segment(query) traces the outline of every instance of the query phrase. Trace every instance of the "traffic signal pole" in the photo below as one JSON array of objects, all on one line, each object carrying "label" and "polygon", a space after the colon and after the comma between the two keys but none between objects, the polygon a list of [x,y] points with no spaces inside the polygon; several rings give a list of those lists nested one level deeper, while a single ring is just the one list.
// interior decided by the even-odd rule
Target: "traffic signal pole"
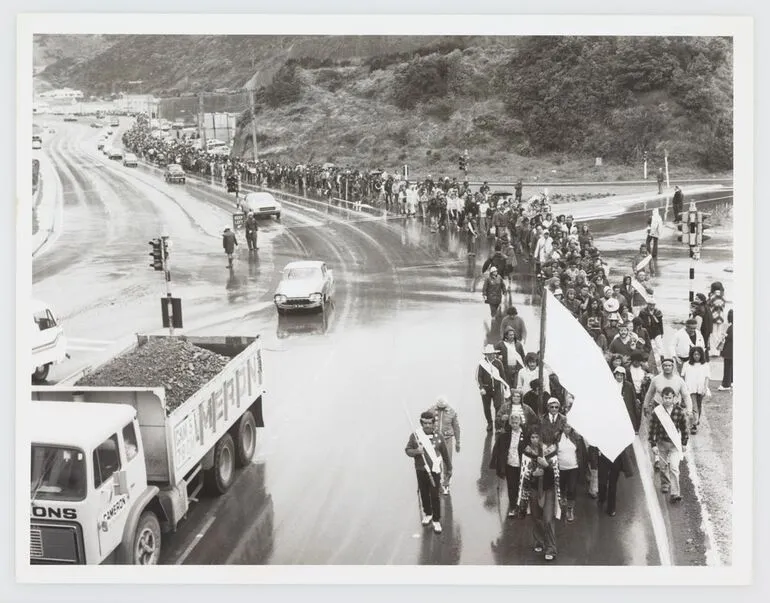
[{"label": "traffic signal pole", "polygon": [[161,236],[161,255],[166,287],[166,301],[169,319],[169,333],[172,337],[174,334],[174,322],[172,296],[170,285],[171,278],[168,266],[167,248],[168,236]]}]

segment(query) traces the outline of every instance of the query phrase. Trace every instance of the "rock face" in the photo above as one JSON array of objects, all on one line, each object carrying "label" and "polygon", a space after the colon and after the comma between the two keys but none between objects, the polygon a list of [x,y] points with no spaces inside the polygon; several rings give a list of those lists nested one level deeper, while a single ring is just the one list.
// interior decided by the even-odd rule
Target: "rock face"
[{"label": "rock face", "polygon": [[221,371],[231,359],[214,353],[179,339],[153,339],[142,345],[137,347],[113,360],[79,380],[75,385],[80,386],[115,387],[164,387],[166,394],[167,413],[171,413]]}]

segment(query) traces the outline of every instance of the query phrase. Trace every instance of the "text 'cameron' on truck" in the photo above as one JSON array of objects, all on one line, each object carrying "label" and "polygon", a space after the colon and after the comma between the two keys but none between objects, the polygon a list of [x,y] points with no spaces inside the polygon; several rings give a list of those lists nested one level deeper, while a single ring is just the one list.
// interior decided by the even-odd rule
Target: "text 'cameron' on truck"
[{"label": "text 'cameron' on truck", "polygon": [[[183,339],[185,346],[195,346],[195,356],[212,352],[230,359],[217,374],[174,407],[164,387],[33,386],[30,417],[31,447],[31,491],[30,562],[48,564],[157,564],[160,557],[162,533],[174,531],[203,487],[215,494],[225,493],[235,480],[235,467],[251,464],[256,450],[258,427],[263,427],[262,404],[264,390],[260,339],[241,337],[208,338],[139,336],[137,349],[162,339],[164,346]],[[119,364],[124,354],[110,361]]]}]

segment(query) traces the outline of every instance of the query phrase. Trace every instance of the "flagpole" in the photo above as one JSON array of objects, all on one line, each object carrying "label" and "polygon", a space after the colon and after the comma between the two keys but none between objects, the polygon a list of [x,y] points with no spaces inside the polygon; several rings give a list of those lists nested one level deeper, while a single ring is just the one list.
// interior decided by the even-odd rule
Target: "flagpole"
[{"label": "flagpole", "polygon": [[[421,452],[420,455],[422,459],[428,474],[430,482],[432,487],[436,486],[435,482],[433,478],[431,469],[430,469],[424,452]],[[405,404],[404,404],[402,399],[402,406],[413,433],[415,434],[415,439],[417,440],[417,444],[420,445],[419,439],[417,439],[417,432],[415,428]]]},{"label": "flagpole", "polygon": [[545,329],[546,319],[546,313],[547,287],[544,282],[541,298],[540,327],[539,358],[539,368],[538,377],[540,384],[540,389],[538,405],[538,414],[543,416],[544,412],[544,362],[544,356],[546,341],[546,333]]}]

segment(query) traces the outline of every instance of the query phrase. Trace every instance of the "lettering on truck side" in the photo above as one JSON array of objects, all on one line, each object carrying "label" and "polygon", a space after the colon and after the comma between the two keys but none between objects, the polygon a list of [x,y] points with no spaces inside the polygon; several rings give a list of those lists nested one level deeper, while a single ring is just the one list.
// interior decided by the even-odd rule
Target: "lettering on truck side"
[{"label": "lettering on truck side", "polygon": [[259,385],[258,354],[254,354],[228,376],[223,379],[219,387],[209,397],[204,400],[175,426],[172,431],[175,466],[184,472],[190,468],[184,466],[191,461],[197,448],[207,448],[214,444],[205,436],[217,433],[217,425],[239,415],[242,408],[253,400],[257,393]]},{"label": "lettering on truck side", "polygon": [[99,522],[105,522],[109,525],[112,521],[126,506],[128,499],[127,495],[121,495],[112,503],[111,507],[106,510],[102,515]]},{"label": "lettering on truck side", "polygon": [[77,510],[73,508],[41,507],[43,506],[32,505],[31,512],[32,517],[40,519],[52,519],[50,518],[73,520],[77,519]]}]

